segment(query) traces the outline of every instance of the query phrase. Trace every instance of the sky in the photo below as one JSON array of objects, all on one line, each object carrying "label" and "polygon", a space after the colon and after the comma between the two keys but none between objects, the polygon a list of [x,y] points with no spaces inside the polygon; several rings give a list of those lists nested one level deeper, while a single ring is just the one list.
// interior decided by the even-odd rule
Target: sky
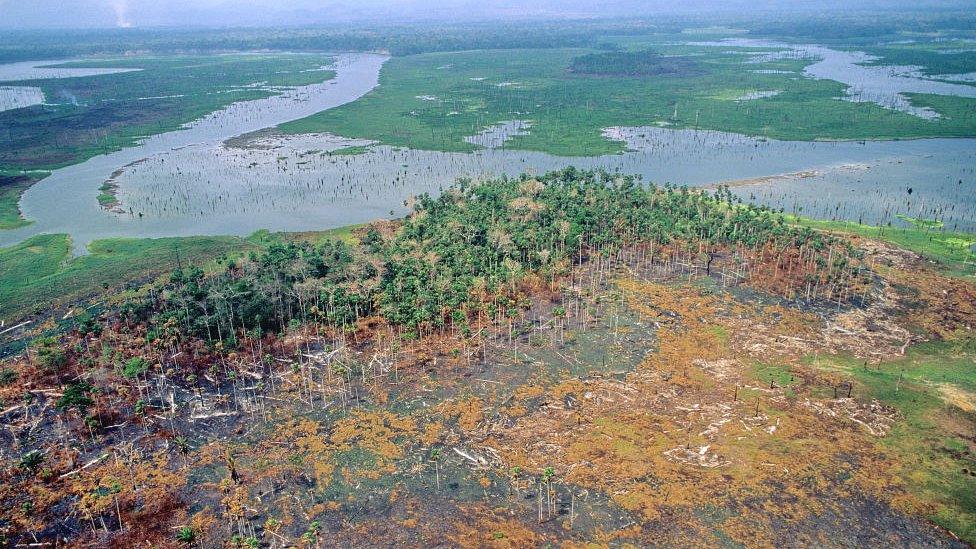
[{"label": "sky", "polygon": [[451,20],[464,21],[506,19],[611,17],[711,11],[733,13],[746,9],[775,10],[801,10],[840,9],[847,4],[862,7],[976,7],[975,0],[612,0],[0,0],[0,27],[16,28],[63,27],[68,28],[190,26],[266,26],[319,24],[415,22],[429,20]]}]

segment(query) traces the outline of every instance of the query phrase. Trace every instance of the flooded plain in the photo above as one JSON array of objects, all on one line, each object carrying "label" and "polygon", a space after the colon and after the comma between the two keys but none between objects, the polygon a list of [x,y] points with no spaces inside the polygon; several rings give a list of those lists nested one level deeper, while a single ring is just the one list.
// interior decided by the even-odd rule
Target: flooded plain
[{"label": "flooded plain", "polygon": [[41,89],[36,87],[20,86],[0,86],[0,111],[12,110],[42,104],[44,101],[45,97]]},{"label": "flooded plain", "polygon": [[[143,69],[131,68],[60,68],[55,65],[69,63],[68,59],[42,62],[32,61],[4,64],[0,64],[0,83],[80,77],[112,74],[138,71]],[[45,96],[40,88],[32,86],[18,86],[0,85],[0,111],[16,109],[41,104],[45,101]]]},{"label": "flooded plain", "polygon": [[[369,54],[336,55],[336,78],[324,83],[284,90],[280,96],[234,104],[175,131],[146,138],[140,145],[59,170],[24,194],[20,207],[32,225],[0,234],[0,246],[8,246],[40,233],[68,233],[77,253],[84,253],[90,240],[112,237],[154,237],[217,234],[247,235],[262,228],[277,231],[318,230],[405,214],[410,197],[423,193],[437,194],[460,177],[475,179],[542,172],[571,166],[640,175],[645,182],[706,186],[731,181],[738,196],[790,212],[827,219],[849,219],[866,223],[904,223],[897,215],[941,219],[949,229],[976,230],[976,139],[925,139],[905,141],[834,142],[786,142],[713,131],[668,129],[659,127],[607,128],[605,137],[627,143],[628,153],[593,157],[565,157],[506,148],[506,140],[531,130],[531,120],[510,120],[485,129],[467,140],[483,148],[471,154],[402,149],[326,134],[283,136],[272,133],[226,143],[228,139],[300,118],[358,99],[376,86],[385,56]],[[810,50],[795,55],[830,56],[807,67],[809,77],[835,77],[862,91],[882,89],[892,97],[908,90],[898,76],[867,78],[861,69],[874,73],[874,68],[855,65],[860,57],[822,48],[829,53]],[[119,205],[107,211],[96,202],[99,187],[110,179]],[[846,58],[848,72],[843,80],[833,73]],[[959,86],[976,95],[975,87],[926,81],[933,86]],[[715,45],[746,45],[740,41],[722,41]],[[748,40],[752,48],[771,43]],[[889,97],[887,106],[899,106]]]},{"label": "flooded plain", "polygon": [[814,44],[791,44],[763,39],[731,38],[719,41],[693,43],[700,46],[752,48],[774,48],[780,51],[743,52],[751,56],[750,62],[761,63],[783,58],[808,59],[814,61],[804,67],[803,73],[805,77],[838,81],[848,86],[844,99],[855,102],[871,102],[887,108],[904,112],[927,119],[939,118],[938,113],[930,109],[912,105],[906,93],[914,93],[942,95],[976,98],[976,86],[942,81],[949,79],[944,75],[925,77],[918,66],[896,65],[868,65],[879,59],[864,52],[838,50]]},{"label": "flooded plain", "polygon": [[[146,158],[177,153],[188,147],[212,146],[230,138],[307,116],[357,99],[377,85],[380,68],[388,57],[376,54],[342,54],[336,56],[334,79],[317,84],[289,89],[276,96],[233,104],[186,125],[180,130],[147,137],[138,145],[58,170],[26,192],[20,202],[21,212],[34,223],[23,228],[0,232],[0,246],[8,246],[40,233],[65,233],[71,235],[75,253],[85,253],[88,243],[95,239],[113,237],[149,237],[215,234],[242,234],[248,231],[220,217],[207,222],[183,216],[165,216],[141,219],[107,212],[95,201],[100,186],[118,169]],[[173,182],[162,180],[153,181],[153,186],[162,189],[171,187]]]},{"label": "flooded plain", "polygon": [[7,82],[33,80],[56,79],[105,75],[141,71],[139,68],[104,68],[82,67],[57,67],[61,65],[69,63],[75,60],[51,60],[47,61],[27,61],[0,65],[0,82]]},{"label": "flooded plain", "polygon": [[[845,218],[874,223],[898,222],[896,214],[944,219],[948,227],[976,229],[976,198],[973,193],[976,141],[944,139],[885,142],[788,142],[757,139],[723,132],[645,128],[615,128],[607,130],[607,137],[626,141],[632,152],[596,157],[567,157],[502,148],[501,135],[517,135],[522,127],[511,121],[478,135],[478,141],[495,146],[471,153],[450,153],[396,148],[325,134],[262,137],[242,149],[219,144],[194,146],[153,156],[124,170],[118,177],[121,218],[132,219],[134,230],[169,220],[188,220],[192,226],[217,224],[225,232],[244,235],[260,228],[295,231],[365,222],[383,217],[400,216],[406,213],[405,201],[420,193],[436,194],[460,177],[481,180],[500,175],[547,172],[571,165],[582,169],[598,168],[641,176],[645,182],[687,184],[697,187],[735,180],[733,191],[740,196],[792,212],[827,218]],[[353,146],[371,145],[363,154],[331,154]]]}]

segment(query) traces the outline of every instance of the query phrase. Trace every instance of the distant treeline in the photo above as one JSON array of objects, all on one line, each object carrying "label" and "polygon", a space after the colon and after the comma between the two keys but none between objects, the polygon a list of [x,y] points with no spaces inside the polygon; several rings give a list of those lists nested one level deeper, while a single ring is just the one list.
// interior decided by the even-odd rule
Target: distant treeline
[{"label": "distant treeline", "polygon": [[651,33],[680,31],[682,24],[675,22],[605,21],[600,22],[505,23],[361,28],[224,29],[220,30],[136,29],[117,29],[77,31],[11,31],[0,34],[0,63],[22,60],[63,58],[97,54],[116,55],[134,52],[169,53],[257,50],[328,51],[387,51],[394,55],[407,55],[431,52],[477,49],[498,49],[588,47],[594,46],[608,34],[639,35]]},{"label": "distant treeline", "polygon": [[785,14],[752,14],[748,16],[666,16],[638,19],[627,19],[499,22],[359,27],[320,27],[209,29],[130,29],[3,31],[0,35],[0,62],[75,57],[85,55],[118,55],[135,52],[168,53],[256,50],[329,51],[386,51],[394,55],[408,55],[428,52],[491,49],[584,47],[608,50],[608,37],[679,33],[683,30],[725,27],[748,30],[755,35],[829,40],[885,36],[904,31],[921,32],[950,29],[967,30],[976,29],[976,14],[956,11],[930,11],[912,13],[882,12],[855,12],[823,18]]},{"label": "distant treeline", "polygon": [[881,14],[859,13],[838,16],[834,15],[821,17],[785,18],[757,22],[748,27],[752,35],[827,40],[855,40],[859,38],[874,39],[904,32],[968,31],[976,29],[976,12],[945,12],[937,11],[926,14],[919,13],[903,14]]},{"label": "distant treeline", "polygon": [[601,76],[688,76],[698,73],[697,64],[689,57],[663,56],[656,52],[647,50],[633,52],[617,51],[604,53],[590,54],[577,57],[572,60],[570,67],[572,73]]}]

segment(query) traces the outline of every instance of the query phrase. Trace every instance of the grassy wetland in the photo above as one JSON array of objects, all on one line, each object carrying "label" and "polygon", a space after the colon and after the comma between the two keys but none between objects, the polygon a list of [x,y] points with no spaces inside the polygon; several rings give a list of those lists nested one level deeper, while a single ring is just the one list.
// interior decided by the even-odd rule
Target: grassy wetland
[{"label": "grassy wetland", "polygon": [[[976,98],[914,94],[909,101],[916,106],[932,108],[945,116],[932,121],[871,102],[838,101],[847,87],[835,81],[798,77],[811,60],[795,56],[784,49],[710,45],[672,44],[673,37],[663,37],[660,43],[650,40],[621,40],[640,57],[654,57],[651,69],[634,71],[634,54],[609,54],[577,49],[475,51],[425,54],[391,59],[381,73],[381,86],[360,101],[282,126],[287,133],[327,131],[350,137],[366,138],[397,146],[450,151],[469,151],[475,148],[463,139],[487,126],[512,119],[532,120],[532,130],[507,142],[509,148],[542,151],[570,157],[623,152],[622,144],[604,139],[603,128],[618,126],[664,126],[678,128],[710,129],[785,140],[850,140],[931,137],[970,137],[976,134]],[[749,96],[763,91],[776,93],[770,97]]]},{"label": "grassy wetland", "polygon": [[133,57],[41,65],[53,68],[130,70],[126,72],[67,78],[8,81],[4,83],[14,88],[35,86],[44,93],[44,104],[0,112],[0,178],[0,228],[7,229],[20,225],[15,210],[21,193],[38,177],[33,174],[40,170],[49,170],[77,163],[92,157],[131,146],[144,137],[173,130],[233,103],[267,97],[281,92],[283,88],[326,81],[334,74],[324,68],[332,59],[323,55],[267,55],[229,55]]},{"label": "grassy wetland", "polygon": [[56,37],[24,31],[1,37],[0,73],[35,75],[1,82],[14,88],[0,113],[0,391],[0,547],[420,547],[676,546],[968,547],[976,544],[976,287],[976,96],[972,14],[945,13],[827,19],[663,18],[417,27],[75,31]]}]

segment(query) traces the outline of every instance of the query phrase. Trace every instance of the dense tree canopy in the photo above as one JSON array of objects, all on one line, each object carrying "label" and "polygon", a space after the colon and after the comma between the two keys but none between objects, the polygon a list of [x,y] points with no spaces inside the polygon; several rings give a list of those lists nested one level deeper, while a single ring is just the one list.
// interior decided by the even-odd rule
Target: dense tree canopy
[{"label": "dense tree canopy", "polygon": [[451,325],[466,330],[470,319],[511,315],[519,302],[518,283],[529,275],[555,280],[591,254],[609,255],[623,247],[653,245],[699,252],[721,248],[766,249],[783,258],[788,250],[805,250],[824,281],[830,280],[830,273],[847,265],[850,247],[834,255],[838,241],[819,233],[789,226],[781,215],[766,208],[740,204],[725,188],[712,193],[667,186],[644,185],[633,177],[568,169],[536,178],[525,176],[479,183],[462,181],[436,198],[426,195],[417,198],[413,213],[385,235],[374,226],[365,231],[357,248],[332,239],[316,245],[306,242],[275,244],[267,251],[227,264],[222,272],[207,277],[198,267],[176,271],[164,291],[128,306],[128,314],[153,320],[150,337],[189,335],[233,345],[239,331],[284,331],[290,323],[314,321],[337,327],[350,326],[356,319],[379,313],[390,322],[411,329],[433,329]]}]

